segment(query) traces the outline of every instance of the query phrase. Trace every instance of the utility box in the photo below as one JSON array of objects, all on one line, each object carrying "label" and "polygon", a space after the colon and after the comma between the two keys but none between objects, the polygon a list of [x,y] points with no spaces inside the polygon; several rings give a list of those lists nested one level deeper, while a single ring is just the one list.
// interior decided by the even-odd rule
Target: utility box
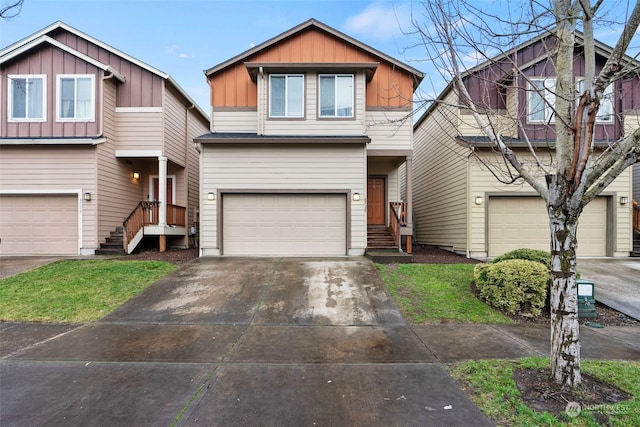
[{"label": "utility box", "polygon": [[592,281],[581,279],[577,279],[578,307],[578,316],[585,318],[596,318],[597,316],[595,305],[594,283]]}]

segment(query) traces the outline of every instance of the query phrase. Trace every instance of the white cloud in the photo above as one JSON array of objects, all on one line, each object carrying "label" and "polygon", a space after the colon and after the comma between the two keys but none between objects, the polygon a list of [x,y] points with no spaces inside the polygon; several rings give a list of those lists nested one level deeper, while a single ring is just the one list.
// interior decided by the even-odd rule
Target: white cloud
[{"label": "white cloud", "polygon": [[391,40],[401,35],[403,30],[408,31],[411,26],[411,11],[410,4],[405,3],[399,4],[390,4],[387,2],[377,2],[369,5],[360,13],[347,19],[344,26],[346,32],[352,34],[365,34],[374,39],[381,41]]}]

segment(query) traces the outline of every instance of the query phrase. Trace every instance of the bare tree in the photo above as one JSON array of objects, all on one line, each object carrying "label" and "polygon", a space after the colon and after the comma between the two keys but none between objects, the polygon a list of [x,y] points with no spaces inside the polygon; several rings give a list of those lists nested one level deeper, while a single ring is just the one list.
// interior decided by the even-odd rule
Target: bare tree
[{"label": "bare tree", "polygon": [[24,0],[19,0],[14,2],[4,3],[0,8],[0,18],[9,19],[17,16],[20,12],[23,6]]},{"label": "bare tree", "polygon": [[[577,232],[578,220],[585,206],[597,196],[628,167],[640,159],[640,132],[638,128],[610,142],[604,150],[594,150],[594,138],[598,112],[609,87],[616,81],[637,73],[637,64],[628,54],[630,43],[640,23],[640,1],[628,10],[625,22],[605,23],[619,30],[619,39],[612,49],[603,50],[594,38],[594,25],[604,25],[604,0],[551,0],[547,2],[525,1],[512,8],[505,1],[500,12],[483,10],[466,0],[431,0],[422,2],[421,16],[414,15],[414,28],[430,61],[439,69],[457,95],[455,102],[447,100],[447,106],[467,111],[504,162],[486,163],[495,177],[505,183],[527,182],[545,200],[549,217],[551,258],[551,372],[556,382],[574,387],[581,382],[576,266]],[[485,79],[485,84],[496,84],[497,74],[505,85],[516,75],[536,92],[542,108],[551,111],[547,121],[552,148],[547,147],[544,152],[529,137],[530,130],[521,114],[509,117],[510,125],[516,128],[527,150],[526,159],[519,158],[504,135],[504,112],[498,112],[492,102],[469,92],[468,79]],[[514,57],[515,48],[525,41],[538,39],[547,59],[545,65],[554,68],[555,80],[552,86],[535,87],[524,71],[526,65]],[[584,78],[577,92],[574,70],[577,44],[585,61]],[[606,62],[598,73],[596,57],[606,55]],[[469,65],[468,58],[475,58],[475,63]],[[446,102],[440,98],[432,102]]]}]

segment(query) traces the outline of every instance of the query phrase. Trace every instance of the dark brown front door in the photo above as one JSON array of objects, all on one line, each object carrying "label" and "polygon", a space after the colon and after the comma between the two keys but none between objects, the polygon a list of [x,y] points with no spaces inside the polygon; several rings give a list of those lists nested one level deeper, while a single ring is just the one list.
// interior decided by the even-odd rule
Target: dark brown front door
[{"label": "dark brown front door", "polygon": [[385,178],[368,178],[367,191],[367,225],[383,225],[386,223],[385,218]]},{"label": "dark brown front door", "polygon": [[[170,177],[167,178],[166,193],[166,204],[173,204],[173,179]],[[154,194],[154,200],[158,202],[159,196],[159,178],[153,178]]]}]

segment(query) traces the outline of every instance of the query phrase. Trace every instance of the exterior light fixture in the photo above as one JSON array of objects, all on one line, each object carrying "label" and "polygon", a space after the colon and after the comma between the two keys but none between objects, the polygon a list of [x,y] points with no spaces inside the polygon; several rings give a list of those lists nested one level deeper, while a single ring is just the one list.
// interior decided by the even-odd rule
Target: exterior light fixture
[{"label": "exterior light fixture", "polygon": [[210,192],[207,194],[207,198],[210,202],[211,201],[215,200],[215,194],[214,192]]},{"label": "exterior light fixture", "polygon": [[353,201],[360,201],[360,194],[358,193],[353,193],[352,198]]},{"label": "exterior light fixture", "polygon": [[140,173],[138,172],[133,172],[133,178],[135,179],[139,179],[140,177]]},{"label": "exterior light fixture", "polygon": [[626,196],[621,196],[619,200],[620,204],[622,205],[626,205],[628,202],[628,197]]},{"label": "exterior light fixture", "polygon": [[481,196],[476,196],[475,199],[475,204],[478,205],[482,205],[483,203],[483,197]]},{"label": "exterior light fixture", "polygon": [[83,199],[86,201],[91,201],[91,193],[89,192],[85,192],[83,195]]}]

